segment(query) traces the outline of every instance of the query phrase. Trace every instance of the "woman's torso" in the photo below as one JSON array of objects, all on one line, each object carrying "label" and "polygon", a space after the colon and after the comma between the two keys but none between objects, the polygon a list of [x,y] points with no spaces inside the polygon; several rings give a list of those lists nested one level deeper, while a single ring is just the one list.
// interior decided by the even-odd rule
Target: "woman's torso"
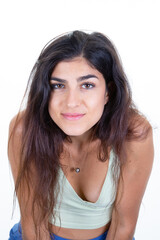
[{"label": "woman's torso", "polygon": [[[71,186],[80,198],[86,201],[94,203],[97,201],[100,195],[103,184],[108,170],[109,162],[108,160],[104,162],[99,161],[97,156],[98,150],[98,142],[96,142],[90,147],[91,151],[88,148],[88,153],[86,157],[83,152],[76,155],[77,154],[70,149],[70,156],[66,157],[66,153],[60,160],[60,163],[65,167],[62,167],[63,172]],[[109,227],[110,223],[105,224],[107,225],[94,229],[79,229],[65,228],[57,226],[52,225],[52,230],[55,234],[65,238],[72,239],[79,239],[84,240],[94,238],[100,235],[106,231]],[[76,167],[80,167],[80,172],[78,173],[72,170],[72,167]],[[74,155],[75,160],[71,159]]]}]

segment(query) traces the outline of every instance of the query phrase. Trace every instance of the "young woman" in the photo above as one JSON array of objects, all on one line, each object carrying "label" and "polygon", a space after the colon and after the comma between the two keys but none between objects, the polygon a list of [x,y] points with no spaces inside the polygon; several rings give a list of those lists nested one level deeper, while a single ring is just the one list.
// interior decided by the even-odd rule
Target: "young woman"
[{"label": "young woman", "polygon": [[32,71],[28,87],[28,98],[26,108],[22,111],[11,121],[10,126],[8,153],[15,184],[15,189],[19,202],[21,217],[20,223],[16,224],[10,231],[10,240],[17,239],[29,240],[70,239],[86,240],[90,239],[101,240],[133,240],[140,205],[152,167],[153,155],[152,128],[143,115],[139,113],[132,101],[130,88],[114,46],[106,36],[97,32],[89,34],[81,31],[74,31],[52,40],[42,51]]}]

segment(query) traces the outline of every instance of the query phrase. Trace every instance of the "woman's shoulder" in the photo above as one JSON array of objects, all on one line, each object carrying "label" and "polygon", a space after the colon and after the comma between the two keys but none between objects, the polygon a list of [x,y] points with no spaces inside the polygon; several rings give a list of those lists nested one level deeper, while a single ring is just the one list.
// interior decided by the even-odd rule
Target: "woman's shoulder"
[{"label": "woman's shoulder", "polygon": [[13,117],[10,122],[9,127],[8,145],[8,155],[10,162],[15,161],[17,161],[18,157],[17,156],[19,155],[21,147],[22,140],[22,136],[24,119],[24,111],[20,112]]},{"label": "woman's shoulder", "polygon": [[19,137],[22,133],[23,128],[24,118],[25,111],[21,111],[12,118],[9,125],[9,136],[11,137],[13,135],[18,136],[19,134]]},{"label": "woman's shoulder", "polygon": [[24,112],[20,112],[17,114],[11,119],[9,127],[8,147],[8,158],[10,163],[13,176],[14,180],[16,181],[18,175],[18,171],[20,164],[20,156],[22,139],[23,121],[24,116]]},{"label": "woman's shoulder", "polygon": [[[140,114],[137,114],[131,119],[130,124],[130,134],[128,138],[126,140],[124,144],[125,155],[126,154],[127,155],[127,159],[129,159],[128,163],[130,162],[134,162],[136,163],[135,159],[140,159],[137,161],[139,166],[139,164],[142,164],[143,166],[145,159],[148,159],[148,163],[151,164],[153,160],[154,151],[153,140],[153,136],[152,127],[150,123],[145,116]],[[147,157],[151,156],[150,157],[150,158]]]},{"label": "woman's shoulder", "polygon": [[152,127],[150,123],[145,116],[139,113],[137,113],[133,114],[130,118],[129,125],[129,130],[132,134],[131,139],[136,140],[136,139],[139,140],[143,140],[148,137],[148,136],[152,131]]},{"label": "woman's shoulder", "polygon": [[134,161],[135,159],[139,159],[138,164],[142,163],[143,166],[145,160],[147,163],[146,159],[148,159],[149,164],[152,163],[153,159],[154,150],[153,143],[153,137],[152,126],[144,115],[137,114],[134,118],[132,118],[131,122],[130,122],[132,130],[132,135],[125,143],[124,147],[129,159]]}]

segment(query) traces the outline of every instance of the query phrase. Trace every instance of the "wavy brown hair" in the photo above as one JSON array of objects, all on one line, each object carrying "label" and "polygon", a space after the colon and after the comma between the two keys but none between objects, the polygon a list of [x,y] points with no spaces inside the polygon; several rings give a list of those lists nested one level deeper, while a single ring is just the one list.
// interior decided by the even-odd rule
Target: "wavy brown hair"
[{"label": "wavy brown hair", "polygon": [[[101,140],[101,143],[98,156],[100,161],[105,161],[108,157],[108,147],[112,147],[119,161],[122,161],[120,156],[122,155],[124,142],[132,139],[138,137],[136,133],[136,126],[142,123],[137,119],[142,119],[132,100],[130,87],[125,74],[119,57],[115,48],[109,39],[104,35],[98,32],[94,32],[89,34],[81,31],[75,31],[61,36],[49,42],[44,48],[34,66],[30,76],[27,91],[28,94],[26,107],[23,116],[23,128],[20,158],[21,159],[18,177],[16,181],[15,189],[16,193],[22,189],[24,182],[28,182],[28,189],[30,189],[30,185],[32,181],[32,165],[36,172],[36,183],[34,186],[34,195],[32,211],[35,226],[38,226],[44,219],[54,215],[53,211],[56,200],[56,194],[54,190],[57,184],[58,172],[60,165],[59,159],[63,149],[63,143],[68,137],[54,122],[51,118],[48,111],[48,105],[51,93],[50,80],[51,74],[58,63],[64,60],[70,60],[76,57],[81,56],[85,58],[89,64],[100,72],[104,76],[109,97],[109,102],[105,105],[102,117],[92,129],[92,138]],[[39,207],[39,213],[38,220],[35,216],[35,206]],[[20,117],[14,128],[13,136]],[[51,229],[48,223],[47,229]]]}]

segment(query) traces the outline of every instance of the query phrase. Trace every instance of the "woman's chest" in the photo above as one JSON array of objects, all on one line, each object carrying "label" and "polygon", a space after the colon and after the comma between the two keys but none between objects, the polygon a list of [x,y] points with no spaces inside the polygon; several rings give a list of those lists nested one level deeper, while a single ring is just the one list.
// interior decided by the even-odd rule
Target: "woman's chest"
[{"label": "woman's chest", "polygon": [[80,171],[80,172],[77,173],[72,165],[69,165],[69,161],[63,161],[63,165],[67,166],[63,168],[62,169],[63,173],[68,186],[71,190],[75,193],[83,200],[94,203],[98,200],[102,190],[108,171],[109,161],[107,160],[104,162],[99,161],[96,156],[95,154],[91,154],[87,159],[84,164],[79,163],[79,165],[75,165],[75,167],[79,167]]}]

